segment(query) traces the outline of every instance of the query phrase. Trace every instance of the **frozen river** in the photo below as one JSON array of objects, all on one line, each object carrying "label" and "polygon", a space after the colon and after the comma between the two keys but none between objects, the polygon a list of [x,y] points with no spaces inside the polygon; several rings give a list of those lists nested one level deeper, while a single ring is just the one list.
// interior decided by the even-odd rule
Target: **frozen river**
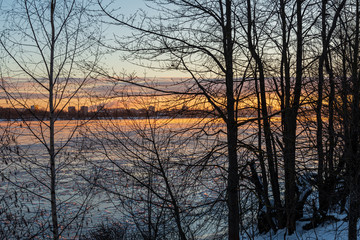
[{"label": "frozen river", "polygon": [[[227,163],[226,158],[226,138],[224,125],[219,119],[182,118],[168,119],[157,119],[72,120],[57,120],[55,127],[57,212],[63,239],[76,239],[100,225],[114,224],[132,234],[143,234],[161,239],[170,236],[178,231],[177,217],[183,225],[186,233],[200,239],[207,239],[209,235],[218,239],[226,238],[227,213],[226,202]],[[51,219],[50,212],[50,194],[49,133],[48,122],[31,121],[27,122],[16,121],[8,122],[3,120],[0,124],[1,136],[1,156],[2,162],[0,166],[2,180],[0,184],[0,233],[16,233],[19,239],[46,239],[50,234]],[[239,166],[247,166],[248,162],[256,158],[256,154],[245,146],[257,146],[258,142],[256,121],[250,122],[239,127],[238,139],[243,147],[238,150]],[[242,215],[242,224],[253,224],[253,209],[257,208],[255,195],[248,181],[244,178],[239,192],[242,207],[250,210]],[[300,156],[312,156],[307,151],[308,138],[302,138],[307,132],[299,127],[298,145],[305,144],[298,150],[300,169],[310,169],[314,162]],[[272,123],[275,128],[279,125],[279,118],[273,118]],[[306,159],[301,166],[301,159]]]},{"label": "frozen river", "polygon": [[[203,211],[210,211],[206,204],[215,203],[224,195],[224,148],[222,144],[223,126],[217,119],[128,119],[79,121],[81,120],[62,120],[56,122],[55,137],[56,146],[57,210],[63,238],[77,238],[100,224],[120,223],[127,227],[143,228],[156,223],[162,226],[162,231],[175,231],[172,213],[176,204],[183,209],[181,215],[194,229],[187,230],[204,235],[199,225],[205,225],[206,216],[197,216]],[[0,194],[2,198],[0,216],[3,231],[19,231],[18,235],[27,238],[32,234],[40,239],[49,235],[50,227],[50,176],[48,148],[49,144],[49,135],[48,122],[31,121],[27,122],[15,121],[11,122],[1,121],[0,126],[2,133],[2,156]],[[243,134],[248,134],[250,139],[253,133],[244,127]],[[200,167],[207,160],[208,169]],[[212,151],[212,157],[206,152]]]}]

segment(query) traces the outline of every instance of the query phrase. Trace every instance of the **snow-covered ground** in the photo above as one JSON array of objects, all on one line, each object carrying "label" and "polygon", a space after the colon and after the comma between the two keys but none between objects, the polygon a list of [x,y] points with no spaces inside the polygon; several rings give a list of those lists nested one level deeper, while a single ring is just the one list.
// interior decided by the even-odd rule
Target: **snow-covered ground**
[{"label": "snow-covered ground", "polygon": [[[296,231],[292,236],[288,236],[285,229],[278,230],[276,233],[272,232],[266,233],[268,234],[254,236],[253,240],[278,240],[282,239],[291,240],[313,240],[311,239],[318,240],[342,240],[348,239],[348,222],[342,220],[346,218],[346,213],[341,215],[334,215],[339,221],[330,222],[326,222],[314,229],[308,230],[303,230],[303,226],[309,222],[304,220],[304,222],[298,221]],[[242,236],[242,239],[250,239],[250,236]]]}]

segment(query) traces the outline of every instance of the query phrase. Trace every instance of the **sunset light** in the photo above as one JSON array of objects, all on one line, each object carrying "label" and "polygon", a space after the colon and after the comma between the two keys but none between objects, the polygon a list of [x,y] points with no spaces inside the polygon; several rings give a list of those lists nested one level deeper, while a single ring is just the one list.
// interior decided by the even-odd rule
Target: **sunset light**
[{"label": "sunset light", "polygon": [[360,195],[360,0],[281,0],[275,1],[255,0],[0,0],[0,178],[0,239],[159,240],[169,239],[192,240],[289,239],[344,239],[355,240],[359,238]]}]

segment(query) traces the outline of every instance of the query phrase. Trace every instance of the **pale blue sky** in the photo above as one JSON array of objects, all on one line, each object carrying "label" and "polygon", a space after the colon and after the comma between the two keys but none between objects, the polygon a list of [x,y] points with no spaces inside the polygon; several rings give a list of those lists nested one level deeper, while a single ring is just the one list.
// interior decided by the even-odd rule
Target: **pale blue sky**
[{"label": "pale blue sky", "polygon": [[[142,77],[146,76],[150,78],[159,77],[183,77],[188,76],[178,71],[155,71],[152,69],[140,67],[138,66],[122,60],[120,55],[115,54],[111,56],[105,56],[104,59],[106,63],[110,67],[120,71],[124,70],[128,73],[135,72],[137,76]],[[152,11],[152,9],[148,8],[146,4],[151,4],[147,1],[143,0],[103,0],[104,4],[111,2],[113,2],[109,9],[117,9],[119,10],[115,13],[122,14],[125,16],[130,16],[136,13],[140,9],[151,15],[152,14],[159,14]],[[107,29],[106,34],[108,38],[112,38],[114,34],[118,37],[121,37],[121,33],[125,34],[129,34],[129,29],[124,28],[116,26],[103,26]],[[108,18],[104,18],[108,20]]]},{"label": "pale blue sky", "polygon": [[[117,72],[121,73],[122,72],[131,73],[135,72],[137,76],[142,77],[146,76],[150,78],[159,77],[184,77],[185,75],[177,71],[155,71],[152,69],[140,67],[123,60],[123,59],[119,52],[114,54],[103,56],[102,61],[108,68],[113,69]],[[135,14],[139,9],[143,10],[152,15],[152,10],[147,7],[145,3],[149,4],[149,2],[144,0],[102,0],[104,6],[111,2],[113,2],[109,9],[118,9],[116,13],[121,14],[127,16]],[[128,34],[130,30],[117,26],[112,26],[104,24],[102,28],[105,30],[104,35],[108,40],[112,39],[114,35],[121,38],[121,34]],[[18,0],[0,0],[0,4],[2,9],[6,8],[9,9],[9,6],[13,5]],[[35,0],[45,2],[50,0]],[[103,19],[110,21],[109,17]],[[24,0],[19,0],[20,3]]]}]

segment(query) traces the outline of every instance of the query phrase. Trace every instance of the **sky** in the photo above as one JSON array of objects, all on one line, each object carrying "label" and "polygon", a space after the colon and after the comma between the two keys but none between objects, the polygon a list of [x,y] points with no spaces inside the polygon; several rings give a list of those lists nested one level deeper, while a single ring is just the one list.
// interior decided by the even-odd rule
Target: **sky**
[{"label": "sky", "polygon": [[[100,66],[115,72],[119,74],[123,73],[132,74],[140,78],[159,79],[166,82],[168,79],[180,77],[189,77],[177,71],[155,71],[152,69],[141,67],[124,60],[121,54],[117,52],[110,54],[105,54],[101,56]],[[127,16],[134,14],[141,9],[147,12],[151,11],[146,5],[144,0],[115,0],[111,6],[111,8],[116,9],[118,14],[123,14]],[[16,79],[22,79],[21,82],[25,76],[21,75],[21,71],[15,71],[15,63],[6,58],[1,58],[3,59],[0,65],[1,75],[9,81],[16,81]],[[121,37],[121,34],[128,34],[130,30],[104,23],[102,23],[101,29],[102,28],[104,37],[109,40],[113,39],[114,35]],[[39,88],[34,88],[28,87],[28,84],[20,84],[21,88],[18,93],[23,95],[30,96],[27,105],[31,105],[37,102],[36,99],[40,98],[43,94],[39,93]],[[29,53],[32,51],[21,51],[16,48],[11,49],[16,52],[21,59],[25,57],[29,59],[34,62],[30,64],[29,60],[27,64],[31,67],[31,64],[34,65],[32,69],[38,69],[41,64],[35,63],[36,55]],[[14,0],[0,0],[1,9],[7,9],[15,3]],[[0,28],[4,28],[11,18],[5,18],[3,15],[0,19]],[[4,96],[5,95],[1,90],[0,95],[0,106],[7,105]],[[96,91],[107,88],[106,86],[100,84],[96,87]],[[105,5],[113,0],[104,0],[103,2]],[[0,50],[0,54],[5,54],[3,50]],[[20,37],[20,41],[25,40]],[[31,43],[27,40],[26,44]],[[46,99],[42,102],[46,103]],[[105,18],[105,21],[110,20]]]},{"label": "sky", "polygon": [[[165,70],[161,71],[143,67],[136,63],[134,64],[127,61],[123,59],[123,55],[118,52],[116,53],[103,55],[101,59],[101,64],[109,69],[113,69],[117,72],[135,73],[138,77],[160,78],[183,77],[188,77],[187,75],[182,73],[178,71],[173,71]],[[147,14],[157,14],[146,5],[150,4],[149,1],[141,0],[101,0],[104,6],[108,6],[108,9],[116,9],[116,14],[120,14],[126,16],[130,16],[143,9]],[[130,30],[123,27],[117,26],[112,25],[107,23],[102,23],[101,27],[103,32],[104,38],[110,41],[114,39],[114,35],[119,38],[123,35],[129,34]],[[9,6],[13,6],[15,2],[14,0],[0,0],[0,5],[2,9],[9,9]],[[3,28],[4,22],[9,20],[4,17],[0,17],[0,28]],[[105,22],[113,22],[107,17],[101,19]],[[109,5],[107,4],[112,3]]]},{"label": "sky", "polygon": [[[137,63],[133,64],[127,61],[124,61],[119,54],[113,54],[104,56],[104,62],[111,68],[116,69],[120,71],[125,71],[128,73],[136,73],[136,75],[140,77],[157,78],[187,77],[189,77],[188,75],[178,71],[170,70],[156,70],[149,68],[142,67],[136,64]],[[145,11],[148,14],[157,14],[155,11],[148,7],[149,3],[148,1],[140,0],[118,0],[113,3],[110,8],[118,9],[116,13],[121,14],[125,16],[130,16],[141,10]],[[121,38],[121,34],[126,35],[130,33],[130,30],[122,27],[116,26],[112,26],[109,24],[104,24],[105,35],[108,39],[112,39],[114,35]],[[109,2],[112,0],[107,0],[103,2],[105,3]],[[109,20],[108,18],[105,18],[105,22]]]}]

